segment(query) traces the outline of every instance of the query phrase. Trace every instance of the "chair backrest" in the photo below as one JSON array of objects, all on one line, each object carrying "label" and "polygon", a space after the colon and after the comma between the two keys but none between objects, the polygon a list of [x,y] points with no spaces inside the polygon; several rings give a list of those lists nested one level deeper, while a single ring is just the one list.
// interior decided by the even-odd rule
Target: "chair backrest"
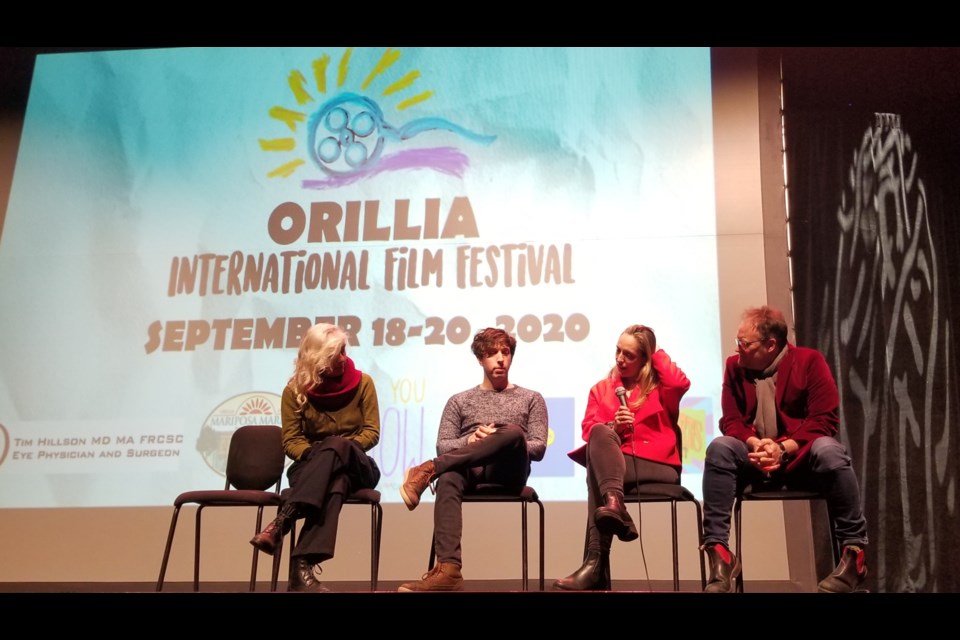
[{"label": "chair backrest", "polygon": [[671,426],[673,431],[675,435],[678,452],[681,458],[681,466],[683,463],[683,442],[682,431],[679,425],[679,417],[675,420],[671,419]]},{"label": "chair backrest", "polygon": [[277,486],[282,476],[285,460],[281,437],[281,428],[274,425],[245,425],[236,430],[231,438],[226,467],[227,486],[243,490],[256,490],[265,491]]}]

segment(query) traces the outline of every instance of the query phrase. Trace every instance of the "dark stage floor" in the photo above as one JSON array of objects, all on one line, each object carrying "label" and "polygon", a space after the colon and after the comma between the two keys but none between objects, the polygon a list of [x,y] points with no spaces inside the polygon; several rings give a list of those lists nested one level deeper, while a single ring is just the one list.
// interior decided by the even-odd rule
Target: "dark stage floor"
[{"label": "dark stage floor", "polygon": [[[155,593],[155,582],[76,582],[68,583],[40,582],[24,583],[0,582],[0,593]],[[517,580],[466,580],[463,593],[512,593],[523,594],[522,581]],[[668,593],[674,596],[671,580],[644,581],[640,580],[622,581],[614,580],[612,593],[622,592],[641,593]],[[249,593],[249,582],[200,582],[199,593]],[[333,593],[370,594],[370,585],[368,581],[323,581],[324,585]],[[747,590],[784,593],[797,592],[796,586],[786,582],[748,583]],[[165,582],[162,593],[193,593],[192,582]],[[394,593],[405,580],[380,580],[375,593]],[[700,585],[698,581],[680,581],[680,593],[699,593]],[[268,593],[270,588],[269,582],[259,582],[254,593]],[[544,593],[564,593],[554,591],[551,587],[553,577],[544,580]],[[538,591],[538,579],[532,576],[529,581],[531,595]],[[282,580],[278,585],[277,592],[285,592],[286,583]]]}]

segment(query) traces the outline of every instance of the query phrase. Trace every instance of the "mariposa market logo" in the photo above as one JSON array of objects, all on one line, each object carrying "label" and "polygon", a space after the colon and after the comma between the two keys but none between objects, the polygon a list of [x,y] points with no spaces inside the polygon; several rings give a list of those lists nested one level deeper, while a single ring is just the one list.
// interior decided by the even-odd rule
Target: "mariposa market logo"
[{"label": "mariposa market logo", "polygon": [[281,415],[280,408],[281,396],[268,392],[250,392],[237,395],[219,404],[207,417],[202,426],[196,445],[197,449],[207,464],[213,471],[222,476],[226,476],[226,466],[230,443],[233,433],[239,428],[246,425],[281,425]]},{"label": "mariposa market logo", "polygon": [[[461,177],[469,165],[469,158],[459,149],[448,146],[423,146],[439,138],[450,140],[441,132],[448,132],[477,144],[488,145],[497,137],[477,133],[444,118],[424,117],[403,121],[403,111],[430,99],[435,93],[431,90],[421,90],[416,86],[421,76],[419,69],[410,70],[392,82],[401,57],[401,50],[387,48],[371,70],[354,70],[351,66],[353,48],[347,48],[334,67],[327,53],[311,62],[313,87],[301,70],[292,70],[287,81],[297,108],[274,106],[268,110],[270,117],[284,124],[293,135],[269,139],[259,139],[260,148],[267,153],[299,154],[266,173],[268,177],[287,178],[307,170],[318,170],[320,177],[302,179],[302,188],[320,190],[342,186],[385,172],[409,169],[427,169]],[[378,100],[392,103],[397,114],[388,122]],[[420,136],[415,149],[409,140]]]}]

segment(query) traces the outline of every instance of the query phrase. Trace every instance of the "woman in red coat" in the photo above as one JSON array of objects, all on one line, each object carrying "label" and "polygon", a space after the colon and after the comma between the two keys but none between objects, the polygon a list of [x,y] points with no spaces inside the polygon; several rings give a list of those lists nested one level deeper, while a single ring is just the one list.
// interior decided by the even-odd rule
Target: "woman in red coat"
[{"label": "woman in red coat", "polygon": [[641,482],[678,483],[682,466],[676,435],[680,401],[690,386],[689,380],[663,350],[657,350],[655,333],[649,328],[638,324],[626,328],[617,342],[615,364],[608,376],[591,388],[581,433],[586,444],[567,455],[587,468],[588,504],[587,553],[582,566],[572,574],[555,582],[554,588],[568,590],[587,590],[608,589],[609,554],[613,535],[624,541],[633,541],[640,535],[624,504],[624,487]]}]

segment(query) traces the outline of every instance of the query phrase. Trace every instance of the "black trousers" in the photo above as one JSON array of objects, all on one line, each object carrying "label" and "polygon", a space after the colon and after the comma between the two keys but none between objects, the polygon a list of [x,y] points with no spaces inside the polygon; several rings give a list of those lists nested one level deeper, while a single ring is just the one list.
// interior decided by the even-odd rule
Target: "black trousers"
[{"label": "black trousers", "polygon": [[346,495],[361,488],[375,488],[380,478],[380,471],[373,459],[368,456],[356,442],[337,436],[330,436],[315,444],[308,460],[294,462],[287,472],[290,488],[285,501],[298,505],[298,515],[304,519],[299,537],[293,552],[294,556],[311,556],[311,562],[320,562],[334,557],[340,510]]}]

